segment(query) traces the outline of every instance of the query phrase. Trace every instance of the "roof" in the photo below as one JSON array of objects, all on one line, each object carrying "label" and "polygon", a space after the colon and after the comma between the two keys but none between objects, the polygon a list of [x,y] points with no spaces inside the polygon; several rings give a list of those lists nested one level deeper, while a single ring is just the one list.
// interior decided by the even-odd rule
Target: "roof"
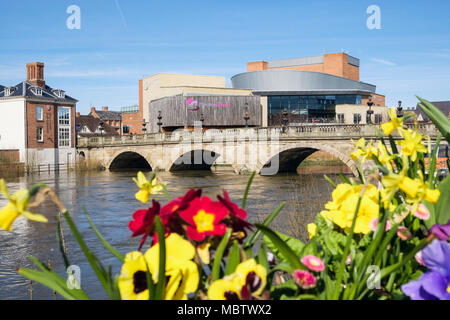
[{"label": "roof", "polygon": [[120,121],[122,120],[122,113],[117,111],[105,111],[95,110],[95,112],[101,120],[105,120]]},{"label": "roof", "polygon": [[[450,101],[440,101],[438,102],[430,102],[434,105],[446,115],[446,116],[450,118]],[[417,107],[415,111],[418,117],[420,114],[425,122],[429,121],[429,119],[419,106],[419,104],[417,104]]]},{"label": "roof", "polygon": [[[6,87],[0,86],[0,98],[21,97],[42,99],[47,100],[54,100],[59,101],[70,102],[75,103],[79,101],[71,97],[66,94],[64,98],[59,97],[56,92],[60,89],[55,89],[47,85],[43,88],[35,85],[27,81],[24,81],[12,87]],[[9,95],[5,97],[5,89],[12,88],[13,92]],[[36,89],[42,90],[42,94],[37,94]]]},{"label": "roof", "polygon": [[[116,135],[120,134],[116,131],[116,129],[106,123],[103,123],[103,129],[104,127],[103,133],[96,133],[97,129],[99,128],[100,122],[101,120],[90,115],[81,115],[83,116],[76,117],[76,122],[77,128],[79,125],[80,130],[77,130],[78,135],[83,136],[91,136],[102,135],[106,136],[111,135]],[[80,132],[83,127],[87,127],[89,129],[90,133]]]}]

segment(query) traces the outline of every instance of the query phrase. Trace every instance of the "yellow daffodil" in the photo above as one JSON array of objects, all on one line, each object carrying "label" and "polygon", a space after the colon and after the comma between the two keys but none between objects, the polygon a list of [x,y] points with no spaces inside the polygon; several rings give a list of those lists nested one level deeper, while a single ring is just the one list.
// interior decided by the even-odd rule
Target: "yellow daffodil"
[{"label": "yellow daffodil", "polygon": [[402,154],[408,156],[410,156],[412,161],[416,161],[418,152],[422,153],[426,153],[427,149],[422,143],[423,136],[416,131],[408,130],[404,132],[404,140],[399,142],[399,144],[402,148],[401,149]]},{"label": "yellow daffodil", "polygon": [[393,168],[391,163],[396,157],[396,156],[389,153],[390,152],[382,142],[378,142],[377,147],[378,152],[378,156],[377,157],[381,164],[385,166],[389,171],[393,171]]},{"label": "yellow daffodil", "polygon": [[140,251],[136,251],[127,254],[118,280],[118,285],[122,300],[149,300],[149,292],[147,284],[147,268],[144,256]]},{"label": "yellow daffodil", "polygon": [[237,276],[233,274],[233,275],[224,278],[213,282],[209,288],[207,293],[208,299],[213,300],[240,300],[241,296],[241,292],[242,286],[241,282]]},{"label": "yellow daffodil", "polygon": [[364,138],[362,138],[358,140],[358,141],[355,145],[356,150],[352,153],[351,152],[350,156],[354,161],[358,161],[360,158],[362,162],[363,162],[367,160],[371,160],[373,155],[377,155],[378,153],[377,149],[373,146],[373,142],[371,140],[367,146],[366,147],[366,142]]},{"label": "yellow daffodil", "polygon": [[397,129],[399,130],[399,134],[402,135],[403,133],[403,121],[404,121],[403,117],[398,118],[397,115],[395,107],[390,109],[388,109],[388,113],[390,117],[390,121],[381,125],[381,128],[385,134],[386,135],[390,135],[393,131]]},{"label": "yellow daffodil", "polygon": [[440,196],[440,191],[436,189],[436,190],[429,189],[427,184],[424,180],[420,171],[418,178],[412,179],[405,175],[402,170],[402,173],[389,175],[382,178],[382,182],[384,189],[382,196],[383,203],[387,206],[390,201],[397,191],[400,190],[406,194],[406,203],[412,205],[412,212],[416,211],[419,204],[424,200],[436,204]]},{"label": "yellow daffodil", "polygon": [[307,225],[307,229],[309,236],[310,239],[313,239],[315,237],[317,230],[317,225],[315,223],[311,223]]},{"label": "yellow daffodil", "polygon": [[[348,184],[339,184],[332,194],[332,201],[327,203],[325,206],[326,210],[322,211],[321,214],[324,218],[331,221],[343,229],[347,232],[350,230],[360,196],[364,185],[353,186]],[[357,216],[354,232],[365,234],[371,232],[370,223],[373,219],[378,218],[379,212],[379,193],[377,189],[374,185],[368,185],[362,197],[361,204]]]},{"label": "yellow daffodil", "polygon": [[137,200],[143,203],[147,203],[151,194],[160,194],[163,189],[162,185],[157,183],[157,180],[156,175],[153,180],[149,181],[142,172],[138,172],[137,177],[137,179],[133,177],[133,180],[140,189],[141,190],[137,192],[135,196]]},{"label": "yellow daffodil", "polygon": [[4,180],[0,178],[0,190],[3,195],[10,201],[4,208],[0,210],[0,228],[8,231],[12,231],[12,226],[15,220],[20,216],[22,216],[30,220],[40,222],[46,222],[48,221],[43,215],[31,213],[32,212],[27,211],[27,207],[31,198],[29,190],[21,190],[16,192],[11,196],[8,191]]},{"label": "yellow daffodil", "polygon": [[[197,289],[199,282],[199,274],[197,266],[192,260],[195,254],[195,249],[193,245],[176,233],[172,233],[169,237],[166,238],[166,277],[170,278],[166,285],[165,300],[187,300],[187,294],[194,293]],[[157,282],[159,265],[159,243],[148,250],[145,254],[145,258],[154,281]]]}]

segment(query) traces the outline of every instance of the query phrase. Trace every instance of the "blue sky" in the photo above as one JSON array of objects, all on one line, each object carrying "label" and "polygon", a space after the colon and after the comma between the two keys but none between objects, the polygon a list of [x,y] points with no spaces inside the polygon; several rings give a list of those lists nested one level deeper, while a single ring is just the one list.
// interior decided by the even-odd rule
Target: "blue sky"
[{"label": "blue sky", "polygon": [[[186,73],[225,76],[228,80],[236,73],[245,72],[247,61],[283,59],[344,51],[361,59],[361,81],[377,84],[377,92],[386,95],[388,105],[393,106],[401,99],[405,106],[416,106],[415,93],[433,101],[450,100],[450,1],[392,0],[336,0],[220,1],[85,0],[36,0],[3,2],[0,14],[0,85],[12,85],[26,79],[26,62],[39,61],[46,63],[46,82],[53,87],[61,88],[79,100],[78,110],[86,114],[92,106],[106,105],[116,107],[138,104],[138,80],[145,76],[160,72]],[[81,30],[70,30],[66,27],[67,9],[71,4],[81,7]],[[366,25],[368,6],[376,4],[381,8],[381,30],[369,30]]]}]

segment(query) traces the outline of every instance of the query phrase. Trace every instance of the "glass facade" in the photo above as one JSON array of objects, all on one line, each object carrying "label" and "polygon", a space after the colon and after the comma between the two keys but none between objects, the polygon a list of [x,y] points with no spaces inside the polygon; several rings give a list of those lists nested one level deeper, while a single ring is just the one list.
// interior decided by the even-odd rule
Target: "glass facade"
[{"label": "glass facade", "polygon": [[335,121],[336,117],[335,108],[337,104],[354,104],[361,105],[361,95],[333,95],[331,96],[268,96],[268,120],[269,126],[280,126],[284,124],[294,126],[297,124],[311,122],[328,122]]}]

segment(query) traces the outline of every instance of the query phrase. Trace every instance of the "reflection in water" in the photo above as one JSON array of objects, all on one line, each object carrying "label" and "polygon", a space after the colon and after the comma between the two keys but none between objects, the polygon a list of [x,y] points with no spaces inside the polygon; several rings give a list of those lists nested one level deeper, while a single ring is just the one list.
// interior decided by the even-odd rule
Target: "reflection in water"
[{"label": "reflection in water", "polygon": [[[137,188],[131,179],[136,173],[124,172],[116,173],[104,172],[80,173],[45,174],[9,180],[7,184],[11,193],[37,183],[42,182],[53,188],[74,219],[88,246],[103,262],[105,266],[111,263],[115,274],[120,273],[121,264],[103,249],[85,219],[82,208],[85,206],[95,224],[110,243],[123,253],[136,250],[139,239],[130,239],[130,232],[127,226],[133,212],[143,206],[133,198]],[[272,177],[255,176],[247,205],[251,222],[260,222],[283,201],[287,201],[288,205],[276,220],[275,228],[286,232],[306,234],[306,226],[323,207],[324,203],[329,200],[331,187],[321,175],[281,175]],[[27,258],[30,253],[46,264],[50,260],[53,268],[64,277],[64,267],[56,240],[57,208],[51,202],[45,202],[36,211],[47,216],[50,221],[46,224],[30,222],[21,218],[15,221],[12,234],[0,230],[0,299],[30,299],[30,282],[17,274],[15,270],[20,267],[34,268]],[[190,188],[204,188],[204,194],[213,198],[224,189],[228,190],[231,198],[240,204],[244,192],[248,177],[225,172],[220,173],[202,172],[159,173],[158,177],[166,183],[172,198],[182,196]],[[81,269],[81,285],[91,298],[102,299],[107,298],[65,223],[63,224],[70,265],[78,265]],[[48,289],[33,282],[33,299],[53,299],[53,293]],[[3,196],[0,200],[1,208],[5,205],[6,201]],[[163,195],[155,197],[160,201],[165,202]]]}]

